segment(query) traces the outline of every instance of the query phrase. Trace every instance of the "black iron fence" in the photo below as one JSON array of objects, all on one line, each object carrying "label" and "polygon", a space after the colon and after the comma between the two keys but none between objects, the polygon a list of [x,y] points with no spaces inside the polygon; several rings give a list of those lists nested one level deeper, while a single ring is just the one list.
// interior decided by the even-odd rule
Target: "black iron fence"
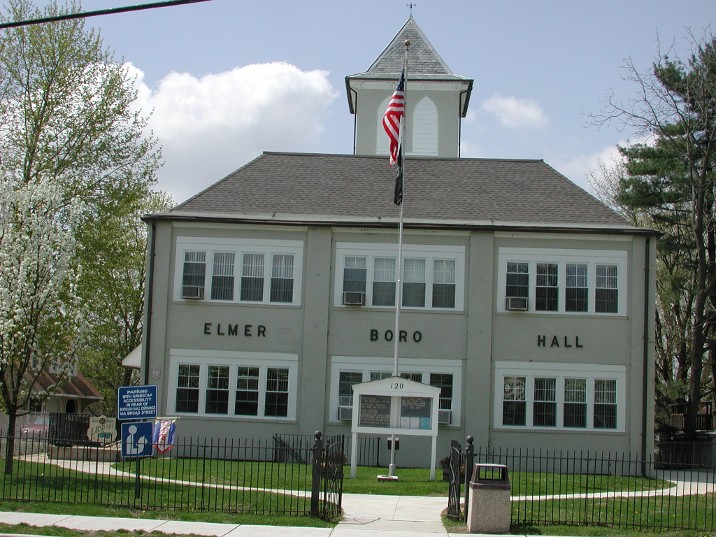
[{"label": "black iron fence", "polygon": [[20,436],[13,439],[13,456],[11,468],[6,465],[8,438],[0,435],[0,453],[3,457],[0,469],[0,496],[1,500],[70,503],[90,503],[109,506],[156,510],[187,510],[278,515],[317,516],[334,519],[341,511],[344,436],[340,435],[323,440],[319,432],[313,437],[296,437],[278,442],[274,439],[227,440],[192,438],[177,443],[165,454],[145,458],[121,459],[118,447],[82,446],[59,446],[51,442],[48,434]]},{"label": "black iron fence", "polygon": [[670,461],[662,454],[658,457],[588,451],[569,451],[475,447],[473,459],[470,437],[464,452],[456,441],[451,452],[451,477],[450,490],[459,492],[461,484],[465,486],[465,495],[460,500],[450,499],[448,503],[448,516],[466,519],[470,501],[469,494],[480,493],[478,489],[471,491],[471,464],[502,464],[508,467],[511,492],[511,523],[513,527],[553,525],[586,525],[649,530],[681,530],[716,531],[716,480],[714,467],[706,468],[702,465],[687,465],[682,460]]}]

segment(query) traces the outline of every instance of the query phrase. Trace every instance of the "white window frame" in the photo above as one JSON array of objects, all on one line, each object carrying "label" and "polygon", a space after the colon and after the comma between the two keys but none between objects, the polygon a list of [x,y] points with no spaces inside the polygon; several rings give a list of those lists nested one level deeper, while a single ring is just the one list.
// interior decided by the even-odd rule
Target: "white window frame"
[{"label": "white window frame", "polygon": [[[341,423],[338,419],[339,396],[338,395],[340,372],[362,373],[362,382],[371,381],[371,373],[380,372],[388,372],[388,377],[392,375],[394,364],[393,360],[388,358],[370,357],[332,356],[331,361],[331,378],[329,404],[329,422],[334,424]],[[462,361],[449,359],[445,360],[435,359],[402,359],[400,365],[399,372],[422,374],[422,383],[430,385],[430,374],[451,374],[453,379],[451,406],[451,424],[441,424],[441,426],[456,426],[460,424],[461,420],[462,386]]]},{"label": "white window frame", "polygon": [[[403,244],[402,259],[425,259],[425,307],[414,307],[402,306],[405,310],[445,312],[459,312],[464,310],[465,280],[465,246]],[[373,306],[374,261],[378,258],[397,258],[397,245],[381,243],[359,243],[337,242],[336,247],[336,264],[334,288],[334,307],[352,307],[343,305],[343,278],[346,258],[353,257],[362,257],[366,259],[366,307],[382,309],[395,309],[395,305],[387,306]],[[449,260],[455,262],[455,308],[432,307],[434,276],[435,260]]]},{"label": "white window frame", "polygon": [[[497,312],[508,312],[506,301],[507,264],[512,262],[528,264],[529,281],[528,312],[541,315],[565,314],[579,316],[589,315],[608,316],[623,316],[627,315],[628,277],[627,251],[516,248],[512,247],[500,247],[498,257]],[[556,311],[536,310],[536,286],[537,282],[536,269],[538,263],[558,264],[558,306]],[[595,312],[596,278],[596,265],[613,265],[617,267],[617,279],[618,307],[617,312]],[[573,311],[566,311],[566,268],[568,264],[587,264],[588,308],[585,312]]]},{"label": "white window frame", "polygon": [[[185,302],[209,302],[213,304],[267,304],[277,306],[297,306],[301,304],[302,296],[302,274],[304,245],[302,241],[244,239],[224,239],[211,237],[205,238],[178,236],[176,242],[174,287],[173,292],[174,300]],[[182,299],[182,286],[185,252],[206,252],[204,291],[203,299]],[[241,301],[241,280],[244,254],[259,254],[264,256],[263,296],[261,301]],[[234,253],[234,287],[233,300],[211,299],[214,253]],[[271,292],[273,255],[293,255],[293,294],[291,302],[271,302]]]},{"label": "white window frame", "polygon": [[[626,367],[614,365],[559,363],[546,363],[497,361],[495,365],[495,373],[493,418],[495,428],[513,431],[538,430],[543,431],[560,431],[618,433],[625,431],[626,405]],[[525,377],[526,416],[525,425],[503,425],[503,387],[505,377]],[[536,378],[556,378],[556,426],[533,426],[534,394],[534,382]],[[563,421],[565,398],[565,379],[586,378],[586,427],[564,427]],[[595,388],[595,380],[616,380],[616,429],[594,428]]]},{"label": "white window frame", "polygon": [[[296,417],[298,381],[298,355],[281,353],[238,352],[224,351],[205,351],[182,349],[172,349],[170,353],[169,378],[167,405],[169,411],[179,416],[192,416],[213,419],[295,421]],[[238,371],[238,367],[259,367],[259,400],[257,416],[234,414]],[[224,414],[205,413],[208,372],[209,366],[229,366],[229,389],[228,412]],[[288,369],[288,403],[287,416],[265,416],[264,410],[267,382],[267,371],[274,368]],[[199,393],[198,412],[176,412],[176,395],[179,365],[198,365],[200,369],[199,374]]]}]

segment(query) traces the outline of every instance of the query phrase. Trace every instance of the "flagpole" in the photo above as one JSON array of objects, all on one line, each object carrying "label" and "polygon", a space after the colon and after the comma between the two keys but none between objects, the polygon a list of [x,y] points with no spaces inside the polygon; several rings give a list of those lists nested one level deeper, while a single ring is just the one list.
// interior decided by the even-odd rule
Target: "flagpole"
[{"label": "flagpole", "polygon": [[[404,65],[403,69],[404,81],[404,112],[400,122],[398,152],[399,150],[398,163],[401,183],[399,219],[399,229],[397,263],[396,294],[395,329],[394,334],[394,363],[393,376],[399,376],[399,352],[400,330],[400,314],[402,299],[402,254],[403,232],[404,197],[405,188],[404,157],[404,149],[403,145],[406,111],[407,113],[408,50],[411,42],[407,39],[404,43],[405,47]],[[395,433],[391,432],[391,443],[389,473],[389,477],[395,477],[395,460],[396,442]]]}]

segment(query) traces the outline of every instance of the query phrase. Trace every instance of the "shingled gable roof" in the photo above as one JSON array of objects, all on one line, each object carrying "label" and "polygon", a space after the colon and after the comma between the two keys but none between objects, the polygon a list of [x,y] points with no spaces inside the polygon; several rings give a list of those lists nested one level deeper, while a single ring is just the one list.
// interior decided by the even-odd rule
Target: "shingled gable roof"
[{"label": "shingled gable roof", "polygon": [[[406,176],[404,218],[407,226],[422,227],[541,229],[572,229],[576,230],[639,233],[650,232],[635,227],[540,160],[452,159],[416,157],[407,160],[405,166]],[[400,211],[393,203],[394,174],[385,157],[345,155],[276,153],[267,152],[167,213],[148,216],[148,219],[240,221],[326,225],[395,226]]]}]

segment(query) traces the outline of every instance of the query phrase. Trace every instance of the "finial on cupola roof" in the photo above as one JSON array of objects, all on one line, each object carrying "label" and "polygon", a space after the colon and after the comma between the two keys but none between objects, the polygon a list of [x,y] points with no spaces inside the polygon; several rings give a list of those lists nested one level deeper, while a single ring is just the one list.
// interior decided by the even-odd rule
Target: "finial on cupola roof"
[{"label": "finial on cupola roof", "polygon": [[413,15],[412,13],[413,7],[417,5],[418,4],[410,3],[405,5],[407,6],[405,7],[409,7],[410,13],[410,17],[411,19]]}]

